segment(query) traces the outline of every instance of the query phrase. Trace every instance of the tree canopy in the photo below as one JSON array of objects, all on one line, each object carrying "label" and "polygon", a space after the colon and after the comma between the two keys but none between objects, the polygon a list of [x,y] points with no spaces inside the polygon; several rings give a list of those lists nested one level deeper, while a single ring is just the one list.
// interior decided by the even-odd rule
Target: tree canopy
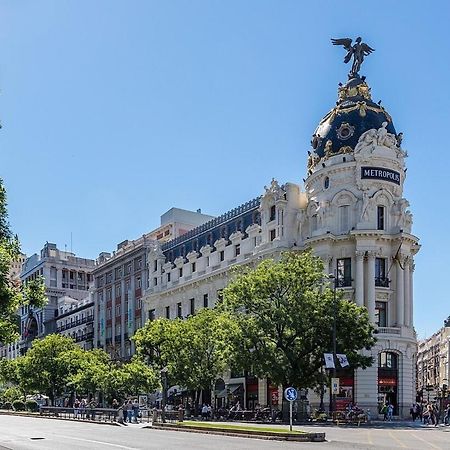
[{"label": "tree canopy", "polygon": [[20,254],[20,244],[17,236],[13,235],[8,220],[6,193],[2,179],[0,179],[0,342],[5,343],[14,342],[18,337],[19,324],[17,312],[21,304],[27,304],[38,307],[42,306],[46,303],[47,299],[45,295],[45,287],[41,278],[35,280],[21,290],[20,284],[10,278],[10,270],[13,264],[18,261]]},{"label": "tree canopy", "polygon": [[[323,354],[332,352],[333,306],[334,294],[329,282],[325,277],[322,260],[313,256],[310,251],[285,253],[278,262],[271,259],[263,260],[255,269],[247,268],[235,277],[223,291],[223,308],[233,314],[238,322],[243,336],[240,350],[236,353],[238,365],[261,377],[269,377],[272,382],[283,386],[292,385],[299,388],[312,388],[324,380],[320,370],[324,363]],[[352,367],[366,367],[372,364],[372,359],[362,354],[361,349],[368,349],[374,344],[373,331],[366,308],[357,306],[353,301],[344,300],[342,292],[336,291],[337,352],[346,354]]]}]

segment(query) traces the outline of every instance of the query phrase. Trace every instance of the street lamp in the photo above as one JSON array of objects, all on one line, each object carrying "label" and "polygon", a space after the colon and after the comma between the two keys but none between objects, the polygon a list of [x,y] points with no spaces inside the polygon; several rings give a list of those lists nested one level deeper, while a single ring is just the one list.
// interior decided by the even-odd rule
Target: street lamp
[{"label": "street lamp", "polygon": [[335,411],[336,399],[336,395],[333,389],[333,378],[336,378],[336,364],[337,342],[336,331],[337,323],[336,325],[337,319],[337,298],[336,294],[337,284],[338,280],[336,275],[332,273],[328,275],[329,280],[333,280],[333,326],[332,335],[333,357],[333,363],[334,361],[332,372],[331,391],[332,395],[331,406],[330,410],[331,414]]},{"label": "street lamp", "polygon": [[163,423],[165,423],[165,410],[167,402],[167,377],[168,369],[169,368],[165,367],[160,370],[162,384],[163,392],[162,390],[161,418]]}]

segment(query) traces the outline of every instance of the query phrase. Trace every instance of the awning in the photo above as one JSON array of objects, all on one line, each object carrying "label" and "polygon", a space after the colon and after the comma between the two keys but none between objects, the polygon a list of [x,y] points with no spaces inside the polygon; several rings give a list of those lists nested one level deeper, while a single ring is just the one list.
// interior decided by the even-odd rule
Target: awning
[{"label": "awning", "polygon": [[229,384],[226,389],[229,394],[233,394],[242,392],[244,391],[244,387],[242,383],[238,383],[240,384]]}]

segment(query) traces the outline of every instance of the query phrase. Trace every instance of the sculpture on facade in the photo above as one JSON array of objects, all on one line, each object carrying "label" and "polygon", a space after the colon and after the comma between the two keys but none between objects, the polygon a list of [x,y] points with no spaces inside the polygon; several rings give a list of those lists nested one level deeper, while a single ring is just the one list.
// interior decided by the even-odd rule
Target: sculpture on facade
[{"label": "sculpture on facade", "polygon": [[349,78],[360,78],[358,73],[363,62],[365,57],[375,50],[362,41],[362,37],[358,37],[352,46],[352,38],[347,38],[331,39],[333,45],[341,45],[348,51],[344,59],[344,63],[348,63],[353,56],[353,61],[351,69],[349,73]]}]

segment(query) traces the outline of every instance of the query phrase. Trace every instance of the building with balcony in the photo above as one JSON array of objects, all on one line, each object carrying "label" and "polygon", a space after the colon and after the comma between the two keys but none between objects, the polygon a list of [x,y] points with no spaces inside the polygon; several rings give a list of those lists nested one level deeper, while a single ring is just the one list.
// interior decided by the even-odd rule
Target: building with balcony
[{"label": "building with balcony", "polygon": [[81,301],[66,296],[58,299],[58,315],[56,319],[56,333],[72,338],[79,346],[85,350],[90,350],[93,348],[94,332],[94,304],[92,296],[90,295]]},{"label": "building with balcony", "polygon": [[420,399],[424,401],[436,400],[443,397],[448,398],[450,375],[450,320],[446,320],[443,327],[429,338],[419,341],[418,345],[417,364],[417,394]]},{"label": "building with balcony", "polygon": [[134,344],[130,339],[134,332],[145,323],[145,318],[142,313],[142,298],[144,289],[148,286],[148,271],[147,258],[148,248],[153,246],[155,242],[164,242],[176,239],[195,227],[211,219],[212,216],[202,214],[199,209],[195,212],[176,208],[172,208],[161,216],[161,225],[156,229],[133,241],[123,241],[112,254],[104,252],[99,255],[93,274],[95,284],[92,290],[93,299],[95,304],[94,311],[95,324],[94,329],[94,347],[102,348],[110,353],[112,357],[119,359],[128,359],[134,352]]},{"label": "building with balcony", "polygon": [[[283,251],[302,251],[310,248],[324,260],[326,273],[334,274],[337,288],[342,290],[346,298],[366,308],[377,333],[377,343],[368,354],[373,357],[374,365],[366,369],[339,370],[340,390],[337,401],[339,407],[353,402],[377,415],[383,403],[387,401],[394,405],[394,415],[408,417],[410,406],[415,399],[415,366],[417,350],[416,336],[413,326],[413,288],[414,256],[419,250],[418,238],[412,234],[412,218],[408,201],[402,196],[406,174],[405,160],[407,153],[401,148],[402,134],[396,132],[392,118],[382,106],[372,101],[370,89],[364,77],[352,76],[347,83],[338,87],[338,103],[321,120],[311,139],[311,147],[308,152],[304,185],[288,182],[281,185],[275,180],[265,187],[261,196],[197,227],[182,236],[164,243],[153,243],[147,247],[148,286],[143,300],[147,319],[184,317],[201,308],[214,306],[230,278],[230,270],[238,264],[256,264],[261,257],[277,258]],[[225,375],[223,392],[234,391],[241,393],[241,402],[247,407],[256,401],[263,405],[281,401],[280,390],[265,380],[253,380],[231,372]],[[313,407],[318,407],[319,401],[312,392],[307,395]]]},{"label": "building with balcony", "polygon": [[74,253],[60,250],[57,248],[56,244],[46,243],[38,256],[36,253],[25,260],[20,277],[21,281],[25,283],[38,277],[43,277],[45,283],[48,302],[44,308],[36,308],[28,306],[21,307],[20,315],[21,325],[21,333],[20,350],[24,354],[35,338],[41,338],[56,331],[56,319],[58,315],[58,300],[63,297],[69,297],[78,301],[83,300],[88,294],[89,286],[92,281],[91,273],[95,264],[94,260],[78,257]]}]

